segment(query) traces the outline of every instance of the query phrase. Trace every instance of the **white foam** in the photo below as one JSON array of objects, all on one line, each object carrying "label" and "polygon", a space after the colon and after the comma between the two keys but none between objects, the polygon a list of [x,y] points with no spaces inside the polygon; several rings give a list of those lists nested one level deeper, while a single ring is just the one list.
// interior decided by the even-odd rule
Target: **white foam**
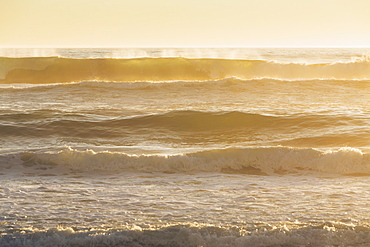
[{"label": "white foam", "polygon": [[76,232],[71,228],[60,228],[50,229],[45,232],[40,232],[25,234],[13,234],[0,237],[0,245],[6,247],[27,246],[31,247],[56,246],[93,246],[97,247],[104,246],[211,246],[215,247],[270,246],[367,246],[370,241],[369,228],[366,226],[355,226],[340,224],[335,224],[328,222],[320,225],[297,228],[290,228],[284,225],[279,227],[274,227],[268,226],[257,229],[240,231],[236,229],[232,229],[213,227],[194,227],[176,226],[155,230],[126,230],[102,232],[92,230],[85,232]]}]

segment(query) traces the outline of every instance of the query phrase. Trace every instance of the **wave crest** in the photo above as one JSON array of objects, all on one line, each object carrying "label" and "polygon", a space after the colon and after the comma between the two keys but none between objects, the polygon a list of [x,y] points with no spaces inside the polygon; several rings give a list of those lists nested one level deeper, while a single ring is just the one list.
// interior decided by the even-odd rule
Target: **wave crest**
[{"label": "wave crest", "polygon": [[41,57],[37,58],[0,58],[1,71],[0,72],[0,82],[5,83],[44,83],[71,82],[92,80],[109,81],[176,81],[180,80],[191,81],[199,81],[214,80],[235,77],[243,79],[269,78],[282,79],[336,79],[340,80],[351,79],[356,79],[361,80],[370,79],[370,63],[367,58],[351,62],[341,62],[330,64],[315,64],[285,63],[260,60],[207,59],[193,59],[177,57],[175,58],[146,58],[124,59],[77,59],[52,57],[50,58]]},{"label": "wave crest", "polygon": [[279,174],[303,174],[309,172],[329,173],[345,175],[353,175],[357,174],[370,175],[370,154],[363,154],[361,150],[352,148],[343,148],[336,150],[322,151],[310,148],[303,149],[284,147],[260,147],[258,148],[240,148],[220,149],[191,153],[180,155],[165,156],[155,155],[131,155],[115,152],[95,152],[91,150],[81,151],[69,148],[60,151],[55,153],[23,153],[19,155],[20,160],[22,165],[28,167],[36,167],[41,166],[50,168],[55,167],[84,173],[95,172],[149,172],[172,173],[187,173],[210,172],[268,175]]}]

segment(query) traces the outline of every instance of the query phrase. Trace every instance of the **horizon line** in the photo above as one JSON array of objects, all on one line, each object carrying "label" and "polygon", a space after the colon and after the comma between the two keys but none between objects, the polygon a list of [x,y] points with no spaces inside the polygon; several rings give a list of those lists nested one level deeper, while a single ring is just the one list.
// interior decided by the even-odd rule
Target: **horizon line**
[{"label": "horizon line", "polygon": [[220,48],[229,49],[254,49],[252,48],[259,49],[257,48],[264,49],[271,49],[286,48],[284,49],[293,48],[318,48],[316,49],[324,48],[328,49],[331,48],[335,49],[346,48],[370,48],[370,46],[13,46],[0,46],[0,49],[160,49],[164,49],[185,48],[189,49],[193,48],[204,49],[222,49]]}]

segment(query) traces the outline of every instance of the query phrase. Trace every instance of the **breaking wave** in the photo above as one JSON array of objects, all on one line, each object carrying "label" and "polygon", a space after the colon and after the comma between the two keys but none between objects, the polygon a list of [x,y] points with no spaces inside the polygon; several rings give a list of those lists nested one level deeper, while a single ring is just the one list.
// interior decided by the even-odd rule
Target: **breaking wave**
[{"label": "breaking wave", "polygon": [[0,156],[3,165],[10,169],[14,166],[21,166],[39,170],[59,169],[85,173],[94,172],[144,172],[175,173],[191,173],[208,172],[264,175],[285,174],[328,173],[346,175],[370,175],[370,155],[354,148],[344,148],[328,150],[321,150],[310,148],[268,147],[258,147],[254,148],[240,148],[218,149],[185,154],[164,156],[158,155],[129,155],[124,153],[104,151],[99,153],[91,150],[81,151],[69,148],[56,152],[27,152],[15,154],[9,154]]},{"label": "breaking wave", "polygon": [[290,229],[286,226],[277,227],[269,225],[255,229],[250,229],[240,230],[209,226],[205,227],[185,226],[173,226],[155,230],[118,230],[102,231],[92,230],[81,232],[77,232],[72,228],[55,228],[42,232],[15,233],[0,237],[0,245],[6,247],[16,247],[27,246],[31,247],[62,246],[68,247],[91,246],[99,247],[108,246],[133,246],[137,247],[152,246],[169,246],[184,247],[197,246],[230,247],[253,246],[259,247],[270,246],[367,246],[370,241],[370,228],[366,225],[349,225],[342,223],[335,223],[327,222],[321,224],[299,227]]},{"label": "breaking wave", "polygon": [[0,72],[0,83],[51,83],[74,82],[94,80],[105,81],[176,81],[180,80],[189,81],[199,81],[214,80],[235,77],[243,79],[269,78],[282,79],[326,79],[349,80],[357,79],[362,80],[370,79],[370,62],[366,57],[353,62],[341,62],[329,64],[319,64],[285,63],[260,60],[206,59],[195,59],[176,57],[178,58],[145,58],[123,59],[77,59],[53,57],[23,58],[6,58],[0,58],[1,71]]}]

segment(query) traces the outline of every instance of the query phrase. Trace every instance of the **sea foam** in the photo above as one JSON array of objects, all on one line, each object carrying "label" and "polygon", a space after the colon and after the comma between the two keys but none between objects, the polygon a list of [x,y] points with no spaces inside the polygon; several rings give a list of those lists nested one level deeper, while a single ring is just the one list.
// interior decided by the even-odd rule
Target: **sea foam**
[{"label": "sea foam", "polygon": [[266,246],[366,246],[370,239],[369,231],[369,226],[362,226],[348,225],[341,223],[335,223],[327,222],[319,225],[311,225],[304,227],[292,228],[284,225],[279,227],[271,226],[262,227],[252,230],[244,230],[229,228],[223,228],[210,226],[206,227],[177,226],[173,226],[155,230],[143,230],[139,227],[135,230],[113,230],[102,232],[92,230],[85,232],[76,232],[71,228],[60,228],[50,229],[44,232],[39,232],[24,234],[13,234],[0,237],[0,245],[6,247],[13,247],[28,246],[30,247],[63,246],[67,247],[72,246],[94,246],[98,247],[105,246],[177,246],[182,247],[199,246],[228,247],[257,246],[261,247]]}]

